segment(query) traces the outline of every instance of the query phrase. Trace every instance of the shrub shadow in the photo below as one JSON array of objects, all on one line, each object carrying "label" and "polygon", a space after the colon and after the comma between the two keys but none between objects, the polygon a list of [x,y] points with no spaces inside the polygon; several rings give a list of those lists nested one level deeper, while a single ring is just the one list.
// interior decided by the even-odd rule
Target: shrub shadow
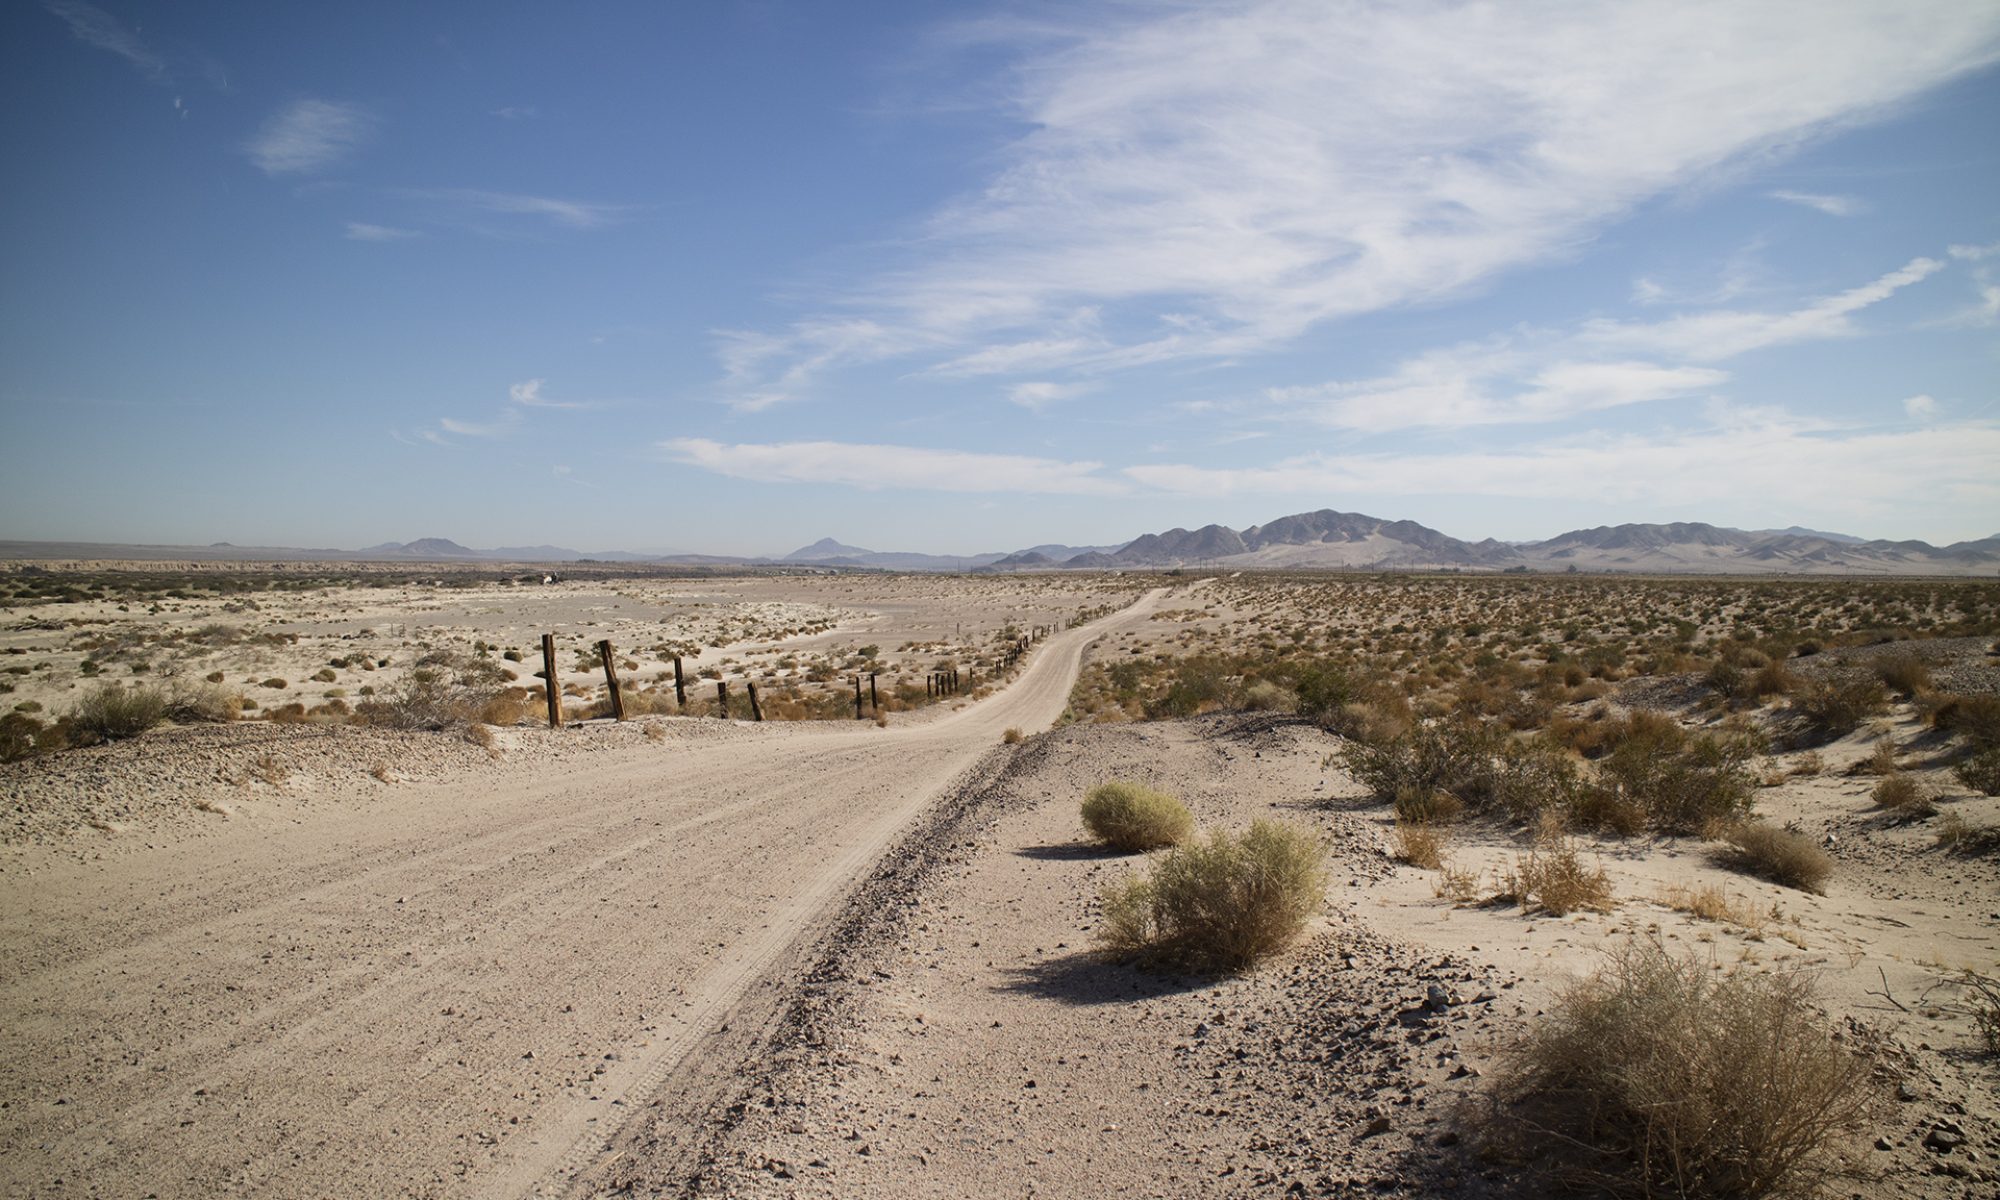
[{"label": "shrub shadow", "polygon": [[1029,846],[1018,849],[1013,853],[1022,857],[1046,861],[1089,861],[1129,857],[1137,859],[1144,857],[1097,843],[1070,842]]},{"label": "shrub shadow", "polygon": [[1007,970],[1008,981],[998,987],[998,991],[1050,999],[1066,1005],[1088,1007],[1124,1003],[1198,991],[1217,981],[1203,977],[1168,973],[1150,973],[1108,959],[1091,951],[1078,951]]}]

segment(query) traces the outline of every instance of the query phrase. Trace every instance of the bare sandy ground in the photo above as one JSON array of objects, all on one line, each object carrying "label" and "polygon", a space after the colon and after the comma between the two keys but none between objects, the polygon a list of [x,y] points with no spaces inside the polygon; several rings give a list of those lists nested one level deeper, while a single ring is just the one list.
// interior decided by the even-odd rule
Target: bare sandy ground
[{"label": "bare sandy ground", "polygon": [[[2000,1141],[2000,1068],[1977,1055],[1969,1020],[1921,997],[1941,967],[2000,962],[2000,872],[1992,862],[1953,857],[1873,811],[1866,781],[1837,774],[1868,749],[1862,737],[1825,749],[1829,774],[1766,792],[1759,807],[1816,835],[1833,831],[1839,871],[1824,897],[1781,888],[1715,867],[1697,839],[1590,842],[1616,889],[1613,910],[1558,919],[1494,907],[1457,908],[1435,895],[1437,875],[1389,859],[1390,816],[1324,760],[1338,740],[1305,726],[1266,718],[1214,717],[1185,722],[1069,727],[1025,744],[1002,776],[874,882],[876,896],[826,954],[731,1129],[710,1147],[697,1192],[715,1196],[1522,1195],[1512,1179],[1473,1154],[1452,1117],[1568,978],[1596,967],[1606,946],[1648,937],[1729,968],[1809,971],[1842,1035],[1880,1052],[1882,1105],[1873,1126],[1847,1146],[1859,1173],[1843,1194],[1878,1198],[1992,1196]],[[1326,916],[1303,947],[1242,979],[1167,978],[1105,963],[1090,952],[1102,882],[1138,860],[1104,856],[1084,844],[1075,806],[1087,787],[1112,777],[1137,779],[1182,794],[1205,827],[1241,828],[1261,816],[1313,826],[1328,842],[1334,876]],[[1454,862],[1490,872],[1528,849],[1524,832],[1477,823],[1462,828]],[[1760,918],[1753,925],[1699,920],[1664,902],[1669,887],[1718,884]],[[1970,1152],[1942,1157],[1924,1141],[1940,1121],[1965,1131]],[[605,1187],[673,1190],[639,1160]],[[1979,821],[2000,816],[2000,801],[1959,801]]]},{"label": "bare sandy ground", "polygon": [[620,1130],[644,1110],[661,1160],[660,1118],[682,1113],[691,1139],[705,1114],[700,1099],[726,1085],[746,1038],[779,1015],[788,960],[840,910],[839,900],[919,812],[993,751],[1006,727],[1046,728],[1061,710],[1086,642],[1151,612],[1155,594],[1126,612],[1044,642],[1014,684],[993,698],[904,728],[830,723],[742,729],[665,746],[630,737],[589,759],[547,759],[399,790],[395,802],[316,809],[291,821],[225,822],[205,835],[133,850],[108,865],[30,849],[0,885],[0,1191],[13,1195],[556,1195],[616,1147]]}]

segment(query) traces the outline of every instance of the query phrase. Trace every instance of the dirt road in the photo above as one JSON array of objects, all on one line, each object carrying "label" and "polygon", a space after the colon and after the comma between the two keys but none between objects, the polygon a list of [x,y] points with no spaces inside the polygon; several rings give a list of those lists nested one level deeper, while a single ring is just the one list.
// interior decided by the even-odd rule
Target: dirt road
[{"label": "dirt road", "polygon": [[616,1149],[634,1114],[693,1139],[752,1031],[778,1008],[795,955],[832,919],[842,897],[910,821],[999,742],[1005,728],[1044,729],[1061,711],[1085,646],[1101,633],[1147,619],[1163,595],[1155,591],[1127,610],[1048,640],[1008,689],[959,713],[903,728],[833,725],[770,727],[708,745],[629,751],[584,769],[499,768],[473,782],[410,789],[406,807],[315,815],[285,830],[238,829],[101,864],[70,864],[0,883],[0,1193],[23,1196],[516,1196],[561,1194]]}]

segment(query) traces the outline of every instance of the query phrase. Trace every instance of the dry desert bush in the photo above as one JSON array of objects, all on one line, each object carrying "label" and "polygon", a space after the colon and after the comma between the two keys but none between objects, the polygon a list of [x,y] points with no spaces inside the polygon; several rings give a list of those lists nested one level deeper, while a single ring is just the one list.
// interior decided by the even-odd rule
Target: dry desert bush
[{"label": "dry desert bush", "polygon": [[1834,871],[1834,860],[1821,847],[1805,836],[1761,821],[1739,821],[1721,828],[1721,840],[1726,844],[1714,855],[1721,865],[1789,887],[1823,895],[1826,883]]},{"label": "dry desert bush", "polygon": [[1612,903],[1613,888],[1607,874],[1601,867],[1585,864],[1575,844],[1552,819],[1545,822],[1529,855],[1517,859],[1515,867],[1502,875],[1497,899],[1512,901],[1526,914],[1539,910],[1558,917],[1579,911],[1608,911]]},{"label": "dry desert bush", "polygon": [[1939,846],[1964,855],[1989,855],[2000,853],[2000,826],[1989,825],[1983,826],[1974,825],[1957,812],[1946,812],[1935,834]]},{"label": "dry desert bush", "polygon": [[1915,780],[1901,773],[1892,773],[1884,776],[1871,792],[1871,797],[1877,806],[1908,818],[1920,818],[1932,816],[1938,811],[1934,799],[1924,787]]},{"label": "dry desert bush", "polygon": [[1193,816],[1178,798],[1136,783],[1114,780],[1091,788],[1081,804],[1081,818],[1086,829],[1096,839],[1117,850],[1140,852],[1181,844],[1191,836],[1194,826]]},{"label": "dry desert bush", "polygon": [[1695,957],[1673,957],[1657,942],[1638,942],[1613,952],[1601,971],[1570,986],[1509,1059],[1492,1119],[1501,1146],[1537,1159],[1555,1182],[1601,1194],[1693,1198],[1813,1196],[1843,1169],[1837,1153],[1842,1136],[1864,1125],[1873,1106],[1869,1063],[1849,1050],[1817,1012],[1810,978],[1796,973],[1721,972]]},{"label": "dry desert bush", "polygon": [[1449,833],[1441,827],[1421,821],[1404,820],[1399,817],[1392,836],[1392,854],[1398,861],[1429,870],[1443,870],[1446,865],[1445,851],[1449,841]]},{"label": "dry desert bush", "polygon": [[1216,831],[1206,840],[1175,848],[1155,861],[1148,876],[1130,874],[1106,887],[1102,897],[1104,921],[1099,940],[1113,956],[1146,964],[1206,972],[1240,972],[1293,941],[1324,901],[1324,848],[1310,832],[1275,822],[1257,821],[1241,836]]}]

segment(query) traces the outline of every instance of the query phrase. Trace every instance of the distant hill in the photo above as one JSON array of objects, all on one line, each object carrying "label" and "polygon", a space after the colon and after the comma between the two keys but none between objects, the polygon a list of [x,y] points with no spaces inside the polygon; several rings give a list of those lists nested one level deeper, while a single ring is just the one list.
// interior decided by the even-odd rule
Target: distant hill
[{"label": "distant hill", "polygon": [[1237,530],[1217,525],[1142,535],[1117,551],[1084,553],[1059,562],[1069,570],[1193,566],[1296,569],[1457,569],[1666,573],[1819,574],[1986,574],[2000,571],[2000,537],[1936,547],[1920,541],[1871,541],[1801,529],[1750,532],[1695,522],[1606,526],[1571,531],[1540,542],[1511,544],[1489,539],[1471,543],[1411,521],[1320,509]]}]

